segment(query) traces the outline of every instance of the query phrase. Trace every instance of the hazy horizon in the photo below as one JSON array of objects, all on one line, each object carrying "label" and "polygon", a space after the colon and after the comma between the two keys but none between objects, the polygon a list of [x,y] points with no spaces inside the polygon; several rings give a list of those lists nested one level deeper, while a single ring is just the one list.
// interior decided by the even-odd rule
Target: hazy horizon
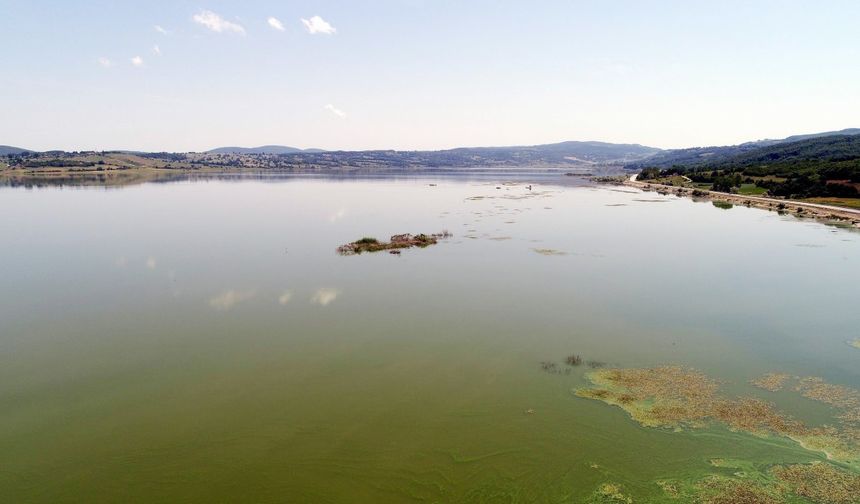
[{"label": "hazy horizon", "polygon": [[0,26],[10,43],[0,49],[0,103],[6,119],[0,125],[0,144],[35,150],[203,151],[218,147],[276,145],[333,150],[433,150],[467,146],[537,145],[572,140],[639,144],[662,148],[722,145],[853,127],[860,116],[860,68],[848,62],[857,60],[860,35],[853,27],[860,5],[849,1],[727,3],[709,8],[673,2],[595,4],[545,1],[537,5],[488,2],[383,1],[364,6],[338,2],[210,1],[151,2],[128,5],[97,1],[36,3],[0,0]]}]

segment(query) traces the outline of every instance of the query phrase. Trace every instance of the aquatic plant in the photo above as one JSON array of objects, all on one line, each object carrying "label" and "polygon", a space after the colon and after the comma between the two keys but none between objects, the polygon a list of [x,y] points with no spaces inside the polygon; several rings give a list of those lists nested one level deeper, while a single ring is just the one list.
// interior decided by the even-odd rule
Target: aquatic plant
[{"label": "aquatic plant", "polygon": [[615,503],[633,504],[632,498],[623,494],[621,485],[614,483],[604,483],[596,490],[588,502],[592,504]]},{"label": "aquatic plant", "polygon": [[582,359],[580,355],[576,354],[571,354],[566,358],[565,363],[570,366],[578,366],[582,364]]},{"label": "aquatic plant", "polygon": [[636,421],[647,427],[680,429],[705,427],[709,422],[718,422],[733,430],[761,436],[776,435],[792,439],[808,450],[823,452],[831,459],[847,462],[860,462],[860,426],[856,423],[860,417],[857,407],[860,402],[860,393],[849,388],[827,384],[820,379],[809,378],[802,380],[798,390],[807,397],[822,401],[840,409],[838,417],[843,425],[839,428],[832,426],[810,427],[778,410],[771,404],[758,398],[745,398],[731,399],[720,394],[717,382],[693,369],[677,366],[663,366],[655,368],[635,369],[602,369],[586,374],[595,387],[575,390],[576,396],[598,400],[621,407]]},{"label": "aquatic plant", "polygon": [[777,490],[770,489],[761,484],[756,482],[733,479],[717,476],[712,476],[699,483],[696,488],[697,498],[696,502],[703,504],[778,504],[784,502]]},{"label": "aquatic plant", "polygon": [[553,372],[557,371],[558,367],[556,363],[549,361],[542,361],[540,364],[542,370],[549,372]]},{"label": "aquatic plant", "polygon": [[860,500],[860,475],[854,474],[825,463],[814,463],[775,467],[772,472],[778,480],[786,485],[792,493],[809,499],[816,503],[839,504],[857,504]]},{"label": "aquatic plant", "polygon": [[795,390],[801,393],[804,397],[825,403],[841,411],[837,416],[842,422],[850,424],[856,424],[860,428],[860,391],[845,386],[830,384],[818,377],[808,377],[801,379]]},{"label": "aquatic plant", "polygon": [[790,378],[789,374],[779,373],[768,373],[759,378],[751,380],[750,383],[759,388],[773,392],[781,391],[785,384]]}]

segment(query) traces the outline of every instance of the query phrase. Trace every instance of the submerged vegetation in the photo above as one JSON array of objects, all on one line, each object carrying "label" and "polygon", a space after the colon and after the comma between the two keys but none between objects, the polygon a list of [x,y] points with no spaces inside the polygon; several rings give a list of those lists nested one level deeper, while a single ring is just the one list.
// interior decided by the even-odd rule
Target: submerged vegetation
[{"label": "submerged vegetation", "polygon": [[403,249],[415,247],[424,248],[431,245],[437,244],[439,239],[449,238],[453,235],[447,231],[433,234],[416,234],[418,235],[407,234],[393,235],[388,242],[381,242],[372,237],[365,237],[353,242],[338,247],[337,252],[342,255],[355,255],[367,252],[375,252],[387,250],[393,253],[399,253],[399,249]]}]

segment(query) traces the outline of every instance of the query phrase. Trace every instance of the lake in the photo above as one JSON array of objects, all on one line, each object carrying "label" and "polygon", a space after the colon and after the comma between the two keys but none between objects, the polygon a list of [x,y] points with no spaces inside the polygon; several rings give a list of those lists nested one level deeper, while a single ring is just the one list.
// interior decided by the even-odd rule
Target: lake
[{"label": "lake", "polygon": [[[851,390],[860,389],[860,349],[847,344],[860,336],[860,234],[849,229],[740,206],[724,210],[709,203],[556,177],[486,175],[477,177],[203,179],[112,188],[0,187],[0,495],[0,501],[13,503],[302,502],[316,503],[485,502],[674,502],[663,481],[694,482],[710,476],[827,459],[785,436],[763,436],[719,425],[685,429],[647,428],[620,407],[573,393],[592,384],[588,373],[610,368],[648,368],[668,364],[691,367],[719,382],[727,394],[760,397],[808,425],[834,424],[834,406],[785,390],[770,393],[749,383],[766,372],[818,377]],[[429,248],[343,257],[334,252],[339,245],[367,236],[383,239],[398,233],[432,233],[444,230],[454,235]],[[563,361],[574,353],[583,364],[570,367]],[[830,462],[856,471],[856,460]]]}]

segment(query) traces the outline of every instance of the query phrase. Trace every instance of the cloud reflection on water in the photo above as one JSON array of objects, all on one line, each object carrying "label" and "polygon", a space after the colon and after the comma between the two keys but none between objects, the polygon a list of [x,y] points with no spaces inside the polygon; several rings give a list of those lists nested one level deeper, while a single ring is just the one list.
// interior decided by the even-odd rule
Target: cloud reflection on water
[{"label": "cloud reflection on water", "polygon": [[327,306],[338,298],[341,293],[341,290],[334,288],[319,288],[314,294],[311,299],[312,304],[317,304],[321,306]]},{"label": "cloud reflection on water", "polygon": [[231,290],[226,290],[210,299],[209,302],[210,306],[219,311],[225,311],[229,310],[238,304],[252,299],[256,294],[256,290]]}]

